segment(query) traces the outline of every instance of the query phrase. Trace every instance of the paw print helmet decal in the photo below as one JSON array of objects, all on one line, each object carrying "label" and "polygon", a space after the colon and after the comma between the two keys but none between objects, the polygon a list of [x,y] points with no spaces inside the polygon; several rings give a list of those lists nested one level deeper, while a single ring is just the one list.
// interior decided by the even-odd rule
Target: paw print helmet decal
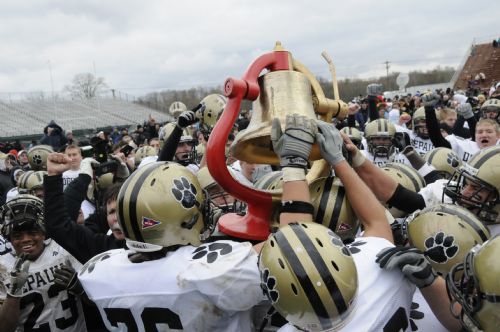
[{"label": "paw print helmet decal", "polygon": [[448,179],[454,178],[456,180],[456,176],[454,177],[454,175],[457,170],[462,164],[461,160],[455,152],[449,148],[439,147],[427,152],[424,156],[425,161],[434,166],[436,170],[443,178]]},{"label": "paw print helmet decal", "polygon": [[352,256],[342,250],[348,250],[342,243],[341,239],[330,230],[322,225],[314,223],[293,223],[279,229],[276,233],[270,235],[263,247],[259,259],[259,266],[261,277],[261,287],[277,311],[292,324],[304,330],[313,331],[320,331],[340,328],[349,320],[349,316],[355,305],[358,284],[357,271]]},{"label": "paw print helmet decal", "polygon": [[311,202],[314,207],[314,214],[313,218],[314,222],[322,224],[330,229],[338,235],[344,241],[353,241],[359,228],[359,221],[350,204],[344,188],[336,177],[331,176],[320,178],[315,180],[309,185],[309,189],[311,198]]},{"label": "paw print helmet decal", "polygon": [[35,171],[40,170],[47,170],[47,160],[48,154],[54,152],[53,148],[48,145],[37,145],[28,150],[28,159],[31,169]]},{"label": "paw print helmet decal", "polygon": [[476,330],[470,327],[471,323],[478,330],[487,331],[497,331],[500,324],[500,285],[498,277],[500,274],[500,266],[497,259],[500,255],[500,236],[497,235],[481,245],[477,245],[469,251],[463,261],[454,267],[447,276],[446,280],[448,292],[452,306],[457,302],[462,305],[461,312],[452,312],[456,317],[460,319],[465,327],[471,330]]},{"label": "paw print helmet decal", "polygon": [[205,238],[210,228],[205,224],[203,215],[205,211],[205,196],[195,176],[183,166],[172,162],[155,162],[142,167],[131,175],[123,185],[117,198],[118,208],[118,220],[127,240],[127,245],[137,251],[155,251],[165,247],[190,244],[196,246],[201,245],[201,240]]},{"label": "paw print helmet decal", "polygon": [[486,148],[477,153],[465,164],[457,170],[457,182],[449,181],[443,193],[450,197],[455,202],[469,209],[479,216],[481,220],[491,223],[496,223],[500,222],[499,214],[500,212],[500,145]]},{"label": "paw print helmet decal", "polygon": [[439,204],[418,212],[407,218],[403,226],[403,234],[409,239],[410,243],[423,252],[435,270],[443,276],[447,274],[455,264],[462,262],[468,251],[477,244],[482,244],[490,238],[490,232],[475,215],[466,209],[452,204]]}]

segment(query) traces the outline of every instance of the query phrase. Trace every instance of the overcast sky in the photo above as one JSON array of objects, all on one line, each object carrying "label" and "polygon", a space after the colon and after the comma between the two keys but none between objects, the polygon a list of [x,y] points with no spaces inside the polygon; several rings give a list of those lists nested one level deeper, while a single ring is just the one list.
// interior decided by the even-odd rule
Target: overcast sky
[{"label": "overcast sky", "polygon": [[228,76],[241,77],[247,66],[258,56],[271,50],[277,40],[316,75],[329,78],[328,67],[320,54],[324,49],[333,57],[339,77],[364,77],[385,74],[385,60],[390,61],[390,71],[405,71],[432,68],[439,64],[456,66],[461,60],[474,38],[488,42],[495,37],[500,37],[500,1],[489,0],[421,1],[315,0],[302,1],[284,0],[210,0],[197,1],[143,0],[62,0],[58,1],[38,0],[0,1],[0,92],[51,91],[51,74],[55,90],[61,90],[77,73],[93,72],[105,78],[108,86],[139,96],[154,90],[221,85]]}]

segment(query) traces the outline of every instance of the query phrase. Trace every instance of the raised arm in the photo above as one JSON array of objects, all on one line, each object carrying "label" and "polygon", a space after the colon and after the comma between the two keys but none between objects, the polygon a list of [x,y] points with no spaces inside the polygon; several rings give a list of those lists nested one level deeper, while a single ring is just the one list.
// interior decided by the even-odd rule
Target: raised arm
[{"label": "raised arm", "polygon": [[377,199],[374,194],[363,181],[358,177],[356,173],[345,160],[342,153],[343,139],[339,132],[333,125],[320,121],[318,124],[319,131],[317,138],[323,158],[333,166],[335,173],[340,179],[345,189],[351,205],[364,227],[364,236],[371,236],[384,238],[394,243],[392,233],[385,212],[384,208]]}]

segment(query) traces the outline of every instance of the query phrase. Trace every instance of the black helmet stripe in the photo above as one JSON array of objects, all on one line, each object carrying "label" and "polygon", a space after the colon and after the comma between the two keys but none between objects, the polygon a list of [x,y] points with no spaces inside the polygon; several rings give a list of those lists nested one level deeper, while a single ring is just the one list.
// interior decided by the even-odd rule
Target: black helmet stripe
[{"label": "black helmet stripe", "polygon": [[436,149],[434,149],[429,153],[428,162],[428,163],[432,165],[432,162],[435,157],[436,157],[437,153],[440,150]]},{"label": "black helmet stripe", "polygon": [[322,224],[325,213],[328,203],[328,201],[332,185],[334,180],[334,176],[331,176],[326,179],[324,184],[320,201],[316,215],[315,222],[319,224]]},{"label": "black helmet stripe", "polygon": [[462,213],[459,209],[453,209],[445,205],[442,206],[442,211],[446,213],[448,213],[452,215],[455,215],[465,222],[474,229],[475,232],[479,235],[483,242],[487,241],[489,239],[489,235],[485,234],[483,230],[466,214]]},{"label": "black helmet stripe", "polygon": [[[143,183],[146,178],[159,166],[155,163],[151,163],[153,164],[146,165],[145,168],[135,182],[132,189],[130,193],[129,204],[129,213],[130,223],[134,237],[136,241],[145,242],[142,235],[137,218],[137,198]],[[121,215],[123,215],[123,195],[119,201],[119,207]],[[128,237],[129,231],[124,229],[124,233],[126,237]],[[123,186],[127,188],[126,184],[130,178],[129,178]],[[125,225],[125,221],[121,224]]]},{"label": "black helmet stripe", "polygon": [[306,234],[302,226],[298,224],[291,224],[290,226],[303,245],[314,265],[318,271],[324,283],[332,297],[333,301],[335,304],[340,315],[342,314],[347,310],[347,306],[341,293],[335,281],[335,280],[320,254],[319,254],[310,238]]},{"label": "black helmet stripe", "polygon": [[[332,327],[327,311],[321,299],[308,275],[287,239],[282,232],[275,233],[275,238],[285,257],[290,263],[290,265],[311,305],[322,326],[322,329],[327,329]],[[334,302],[337,306],[339,313],[345,312],[347,308],[343,299],[333,278],[319,255],[313,256],[316,250],[301,228],[299,224],[290,224],[291,228],[299,238],[309,256],[313,262],[333,297]],[[318,259],[321,263],[317,264]]]},{"label": "black helmet stripe", "polygon": [[479,158],[472,166],[477,169],[478,169],[490,158],[498,154],[498,149],[491,149],[491,151],[489,151]]},{"label": "black helmet stripe", "polygon": [[332,215],[331,216],[330,222],[328,228],[335,232],[336,231],[339,220],[338,220],[342,209],[342,205],[344,200],[345,194],[345,188],[342,186],[337,186],[337,194]]},{"label": "black helmet stripe", "polygon": [[420,187],[419,183],[418,183],[417,179],[414,178],[413,174],[411,174],[408,170],[403,167],[398,167],[398,166],[393,164],[397,170],[401,171],[404,174],[410,179],[416,191],[418,191]]},{"label": "black helmet stripe", "polygon": [[382,130],[382,121],[378,120],[377,122],[378,126],[378,132],[381,132]]}]

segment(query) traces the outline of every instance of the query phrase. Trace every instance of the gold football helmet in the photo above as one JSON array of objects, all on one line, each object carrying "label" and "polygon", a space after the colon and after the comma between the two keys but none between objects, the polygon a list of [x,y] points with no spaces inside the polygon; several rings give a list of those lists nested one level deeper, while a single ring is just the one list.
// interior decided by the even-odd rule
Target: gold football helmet
[{"label": "gold football helmet", "polygon": [[362,148],[362,138],[363,138],[362,134],[357,128],[353,127],[345,127],[340,130],[340,131],[346,134],[350,139],[357,148],[360,149]]},{"label": "gold football helmet", "polygon": [[[389,163],[381,169],[394,180],[405,188],[414,192],[419,192],[426,185],[424,179],[413,167],[400,163]],[[399,218],[403,217],[407,215],[406,213],[394,207],[388,206],[388,208],[394,218]]]},{"label": "gold football helmet", "polygon": [[169,108],[169,113],[175,118],[176,118],[183,112],[187,110],[187,108],[185,104],[179,101],[176,101],[172,103]]},{"label": "gold football helmet", "polygon": [[31,195],[25,194],[21,194],[6,203],[0,207],[0,211],[1,233],[4,238],[9,239],[11,234],[14,229],[30,229],[35,228],[40,230],[45,233],[44,220],[44,205],[41,199]]},{"label": "gold football helmet", "polygon": [[[209,201],[212,210],[220,210],[224,213],[235,212],[241,212],[245,210],[246,205],[242,202],[236,199],[232,196],[227,193],[212,177],[207,166],[205,166],[198,171],[196,175],[202,189],[206,191],[207,198]],[[229,167],[230,173],[233,173]]]},{"label": "gold football helmet", "polygon": [[145,146],[139,147],[135,153],[135,155],[134,159],[136,167],[140,164],[143,159],[149,156],[158,156],[158,152],[154,147],[146,145],[148,146]]},{"label": "gold football helmet", "polygon": [[456,202],[475,212],[481,220],[492,223],[496,223],[500,222],[499,218],[500,206],[500,147],[499,145],[483,149],[474,155],[469,161],[457,170],[457,182],[450,181],[445,188],[444,193],[451,198],[453,202]]},{"label": "gold football helmet", "polygon": [[137,251],[157,251],[164,247],[179,245],[189,245],[197,246],[208,237],[213,229],[205,215],[209,215],[209,206],[205,200],[205,196],[197,179],[188,169],[176,163],[170,162],[156,162],[147,165],[132,173],[122,186],[117,199],[118,220],[127,240],[127,245]]},{"label": "gold football helmet", "polygon": [[396,130],[394,125],[385,119],[377,119],[366,124],[365,129],[365,139],[366,137],[369,152],[375,157],[373,158],[379,157],[388,158],[394,153],[395,149],[393,142],[395,136]]},{"label": "gold football helmet", "polygon": [[352,242],[354,239],[359,227],[359,222],[355,213],[348,200],[346,192],[339,179],[332,176],[315,179],[309,186],[311,201],[314,207],[314,214],[313,219],[316,223],[324,225],[336,233],[344,242]]},{"label": "gold football helmet", "polygon": [[439,147],[427,152],[424,156],[425,161],[433,166],[440,175],[445,179],[451,179],[455,173],[457,169],[462,165],[462,163],[458,155],[451,149],[442,147]]},{"label": "gold football helmet", "polygon": [[37,145],[28,150],[28,159],[31,169],[35,171],[40,170],[46,170],[47,166],[47,160],[48,154],[54,152],[53,148],[48,145]]},{"label": "gold football helmet", "polygon": [[270,235],[263,247],[259,259],[259,266],[261,278],[261,286],[274,307],[287,321],[303,330],[310,331],[336,330],[341,328],[347,321],[355,305],[358,283],[356,266],[349,250],[335,233],[322,225],[313,223],[292,223],[279,229],[276,233]]},{"label": "gold football helmet", "polygon": [[500,111],[500,100],[498,99],[492,98],[487,100],[482,104],[481,109],[481,114],[483,118],[490,118],[487,113],[493,112],[497,114],[492,118],[498,122],[500,119],[498,115]]},{"label": "gold football helmet", "polygon": [[461,312],[457,313],[452,309],[452,313],[460,319],[465,328],[472,330],[470,324],[482,331],[491,332],[500,330],[500,284],[499,280],[500,272],[500,266],[498,263],[498,257],[500,257],[500,236],[497,235],[481,245],[477,245],[468,252],[464,260],[453,268],[446,278],[448,293],[452,302],[451,307],[457,302],[461,305]]},{"label": "gold football helmet", "polygon": [[435,270],[439,273],[444,276],[448,273],[455,264],[462,262],[465,256],[470,249],[477,244],[481,244],[490,238],[490,232],[475,215],[466,209],[454,204],[439,204],[434,206],[426,208],[412,215],[406,219],[403,225],[403,234],[409,239],[410,243],[422,251],[428,259]]},{"label": "gold football helmet", "polygon": [[217,94],[210,94],[203,99],[200,103],[196,112],[197,116],[200,120],[200,128],[207,141],[209,136],[209,135],[218,120],[222,114],[227,102],[227,97]]},{"label": "gold football helmet", "polygon": [[19,181],[19,191],[41,198],[43,198],[43,185],[44,177],[48,173],[45,171],[29,171],[22,174]]},{"label": "gold football helmet", "polygon": [[429,137],[427,126],[425,122],[426,118],[425,112],[425,108],[423,107],[419,107],[414,113],[412,118],[412,122],[413,132],[419,137],[424,139],[428,139]]}]

